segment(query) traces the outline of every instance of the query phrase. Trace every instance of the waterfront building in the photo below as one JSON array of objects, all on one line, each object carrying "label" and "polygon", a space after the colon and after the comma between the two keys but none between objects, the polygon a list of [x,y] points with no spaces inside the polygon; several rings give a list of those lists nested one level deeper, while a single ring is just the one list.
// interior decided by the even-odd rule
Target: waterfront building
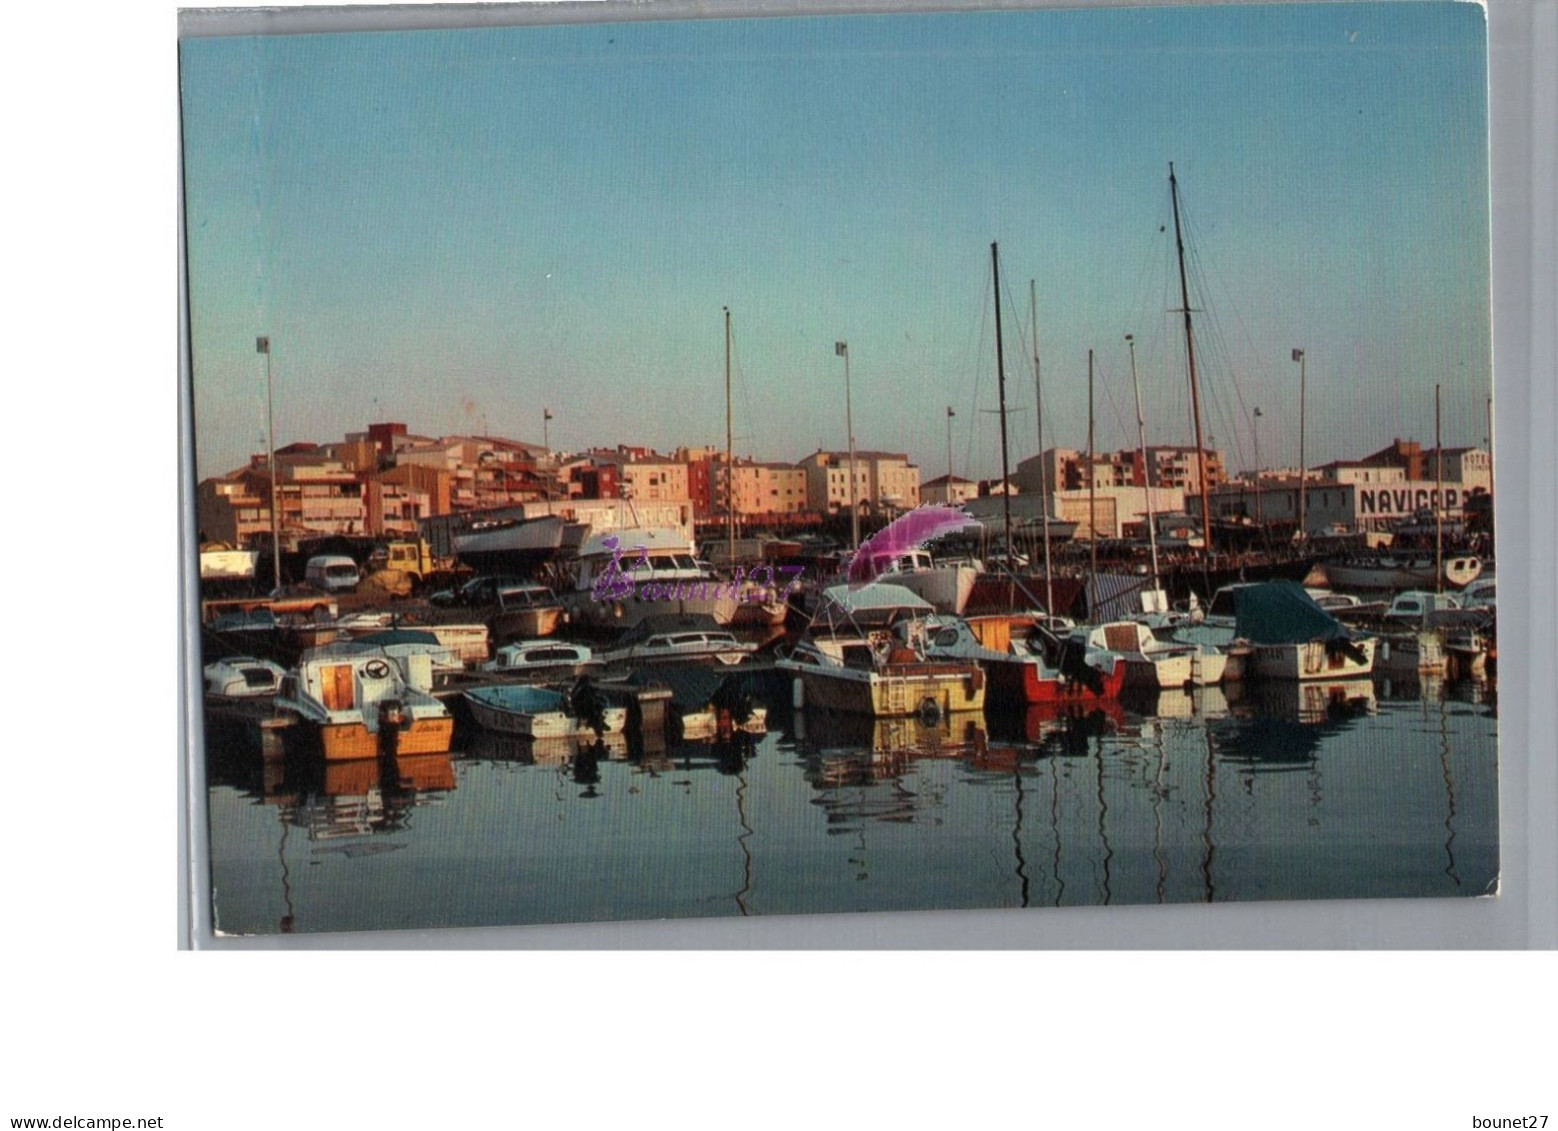
[{"label": "waterfront building", "polygon": [[[1030,493],[1040,491],[1042,486],[1054,491],[1086,490],[1090,485],[1099,488],[1149,487],[1175,489],[1191,494],[1199,493],[1199,468],[1195,446],[1158,446],[1147,448],[1145,463],[1138,448],[1098,453],[1090,463],[1087,453],[1065,448],[1052,448],[1018,463],[1015,478],[1018,489]],[[1228,480],[1221,451],[1205,449],[1205,461],[1208,486],[1214,487]]]},{"label": "waterfront building", "polygon": [[923,503],[957,505],[978,496],[978,484],[974,481],[955,476],[944,475],[928,481],[921,486],[920,496]]},{"label": "waterfront building", "polygon": [[[854,497],[862,514],[894,512],[920,505],[919,467],[909,462],[907,454],[862,450],[854,453]],[[818,450],[798,462],[806,477],[807,509],[824,514],[848,513],[851,496],[849,452]]]}]

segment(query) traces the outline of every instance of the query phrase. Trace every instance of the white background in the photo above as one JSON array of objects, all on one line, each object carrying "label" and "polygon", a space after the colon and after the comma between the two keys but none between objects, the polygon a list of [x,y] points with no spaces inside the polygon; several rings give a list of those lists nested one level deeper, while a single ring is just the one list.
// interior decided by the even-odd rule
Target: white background
[{"label": "white background", "polygon": [[[3,814],[6,952],[0,1055],[0,1117],[163,1116],[165,1128],[914,1125],[923,1126],[1472,1128],[1472,1117],[1558,1114],[1553,1038],[1554,953],[984,952],[179,952],[176,925],[177,605],[176,14],[170,5],[120,1],[30,8],[10,19],[5,45],[7,246],[6,388],[4,608],[7,696]],[[1555,719],[1553,561],[1554,167],[1558,2],[1497,2],[1494,17],[1496,365],[1501,502],[1520,519],[1541,597],[1529,616],[1546,662],[1527,689],[1506,674],[1500,714],[1523,738],[1533,769],[1503,804],[1529,817],[1527,886],[1503,895],[1525,927],[1497,945],[1554,947]],[[938,916],[806,920],[797,933],[704,935],[719,945],[1079,945],[1133,947],[1140,917],[1078,916],[1037,919]],[[1345,905],[1273,906],[1269,923],[1291,923],[1294,941],[1342,946],[1489,945],[1474,923],[1460,934],[1372,925],[1350,939]],[[1213,946],[1250,930],[1240,908],[1203,911],[1176,945]],[[572,945],[687,945],[687,937],[649,933],[566,938]],[[1538,249],[1511,284],[1500,257],[1522,241]],[[1519,507],[1514,486],[1524,479],[1534,495]],[[1506,512],[1500,550],[1514,545]]]}]

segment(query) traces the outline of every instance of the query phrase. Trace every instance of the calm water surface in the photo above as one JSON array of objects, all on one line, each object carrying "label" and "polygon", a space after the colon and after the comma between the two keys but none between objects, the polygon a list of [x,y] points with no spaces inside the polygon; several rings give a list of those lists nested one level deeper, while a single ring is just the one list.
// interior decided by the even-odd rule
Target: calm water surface
[{"label": "calm water surface", "polygon": [[212,867],[217,928],[230,933],[342,931],[725,915],[1363,897],[1468,896],[1492,893],[1497,879],[1496,695],[1487,683],[1361,681],[1302,689],[1278,686],[1166,694],[1079,717],[952,718],[933,726],[804,712],[770,713],[770,733],[754,742],[685,744],[667,750],[589,749],[501,740],[461,727],[454,754],[342,765],[266,760],[232,734],[208,738]]}]

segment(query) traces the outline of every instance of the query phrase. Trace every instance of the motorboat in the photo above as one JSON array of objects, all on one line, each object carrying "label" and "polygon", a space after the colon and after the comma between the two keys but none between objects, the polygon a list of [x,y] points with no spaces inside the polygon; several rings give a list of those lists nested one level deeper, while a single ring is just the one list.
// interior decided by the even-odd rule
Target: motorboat
[{"label": "motorboat", "polygon": [[621,733],[625,727],[628,713],[625,707],[610,705],[588,680],[582,680],[567,692],[531,685],[493,685],[466,689],[463,694],[474,720],[486,731],[538,739],[550,739]]},{"label": "motorboat", "polygon": [[757,649],[754,643],[741,641],[731,632],[721,628],[710,616],[659,614],[644,619],[621,637],[614,647],[601,653],[599,659],[608,664],[651,662],[702,662],[726,665],[739,664]]},{"label": "motorboat", "polygon": [[226,699],[252,699],[275,695],[287,672],[274,662],[247,656],[230,656],[205,665],[203,671],[204,687],[206,695]]},{"label": "motorboat", "polygon": [[986,571],[978,560],[937,560],[925,549],[913,549],[907,551],[875,555],[869,575],[890,583],[900,585],[925,599],[940,613],[963,615],[976,581]]},{"label": "motorboat", "polygon": [[767,728],[767,707],[757,700],[750,678],[741,673],[683,664],[638,667],[626,682],[639,687],[663,687],[670,692],[668,721],[672,720],[673,737],[685,740],[730,733],[763,734]]},{"label": "motorboat", "polygon": [[[979,633],[968,619],[941,614],[927,620],[925,636],[926,656],[935,659],[974,660],[982,666],[990,682],[986,703],[995,707],[1017,709],[1036,704],[1088,704],[1117,698],[1124,682],[1126,667],[1122,657],[1109,652],[1088,652],[1085,646],[1069,638],[1057,639],[1035,629],[1024,635],[1013,634],[1009,624],[981,623]],[[979,618],[988,622],[1006,618]]]},{"label": "motorboat", "polygon": [[497,593],[498,608],[489,621],[490,637],[495,644],[502,644],[517,639],[531,639],[553,635],[566,619],[566,610],[553,591],[547,586],[536,584],[525,584],[500,588]]},{"label": "motorboat", "polygon": [[1442,558],[1442,566],[1437,565],[1434,553],[1418,555],[1390,554],[1349,557],[1341,560],[1324,563],[1323,568],[1329,583],[1334,588],[1344,590],[1399,590],[1434,588],[1439,580],[1458,590],[1476,579],[1482,571],[1482,560],[1472,555],[1447,555]]},{"label": "motorboat", "polygon": [[861,586],[837,585],[826,590],[805,636],[775,666],[794,676],[797,704],[878,717],[945,714],[983,709],[987,680],[978,661],[963,659],[938,660],[927,655],[925,644],[926,618],[936,610],[928,601],[897,584],[872,582]]},{"label": "motorboat", "polygon": [[1155,690],[1181,688],[1192,683],[1213,684],[1220,682],[1225,674],[1226,656],[1214,647],[1159,640],[1148,625],[1135,620],[1122,620],[1076,629],[1072,639],[1080,639],[1091,652],[1117,653],[1125,662],[1125,686]]},{"label": "motorboat", "polygon": [[586,674],[603,666],[586,645],[552,639],[548,640],[520,640],[498,647],[492,660],[480,665],[479,671],[496,675],[531,676],[541,677],[563,675],[571,678]]},{"label": "motorboat", "polygon": [[1282,680],[1346,679],[1370,675],[1373,669],[1377,641],[1373,637],[1357,635],[1316,603],[1301,585],[1294,582],[1282,581],[1248,585],[1235,591],[1236,619],[1235,638],[1250,645],[1249,672],[1259,678]]},{"label": "motorboat", "polygon": [[294,669],[283,678],[274,701],[278,710],[290,716],[297,731],[329,762],[392,755],[447,753],[455,724],[447,708],[433,696],[433,661],[425,652],[394,658],[373,646],[344,641],[305,651]]},{"label": "motorboat", "polygon": [[685,536],[671,528],[640,527],[619,529],[589,537],[580,547],[572,590],[560,596],[572,622],[597,628],[630,629],[648,616],[669,613],[700,614],[711,616],[718,626],[730,626],[746,593],[738,582],[722,580],[698,563]]},{"label": "motorboat", "polygon": [[473,525],[469,530],[453,537],[453,548],[457,557],[479,570],[489,572],[514,571],[522,573],[550,559],[562,545],[568,524],[564,519],[554,516],[539,517]]}]

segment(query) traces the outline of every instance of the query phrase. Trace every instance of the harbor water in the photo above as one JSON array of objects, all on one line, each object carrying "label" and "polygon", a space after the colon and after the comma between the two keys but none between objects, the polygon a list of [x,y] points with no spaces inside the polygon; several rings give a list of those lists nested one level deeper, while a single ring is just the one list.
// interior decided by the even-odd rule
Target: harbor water
[{"label": "harbor water", "polygon": [[607,746],[500,739],[461,724],[451,754],[335,764],[264,756],[237,735],[216,728],[206,737],[215,923],[222,933],[322,932],[745,915],[1263,900],[1483,896],[1498,889],[1496,695],[1491,683],[1372,679],[1308,686],[1274,685],[1166,693],[1085,713],[879,721],[771,705],[767,735],[733,742],[686,743],[656,750],[618,740]]}]

